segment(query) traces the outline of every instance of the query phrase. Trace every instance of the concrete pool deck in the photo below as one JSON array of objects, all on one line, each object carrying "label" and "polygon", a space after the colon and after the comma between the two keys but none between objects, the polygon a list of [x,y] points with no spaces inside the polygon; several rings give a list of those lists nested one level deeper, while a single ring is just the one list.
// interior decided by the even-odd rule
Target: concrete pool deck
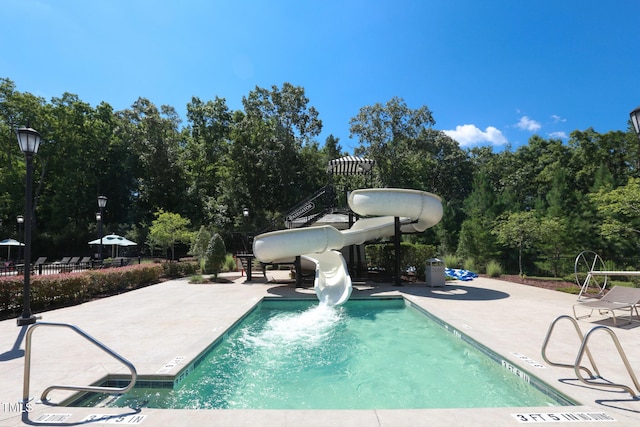
[{"label": "concrete pool deck", "polygon": [[[485,278],[479,278],[469,282],[451,281],[445,287],[431,288],[422,283],[397,287],[369,282],[355,285],[352,298],[400,295],[500,354],[507,364],[542,380],[581,405],[564,407],[394,410],[179,410],[57,407],[38,403],[42,390],[53,384],[90,385],[110,374],[129,374],[125,367],[69,329],[40,327],[33,334],[33,344],[30,395],[34,399],[28,414],[20,414],[18,402],[22,400],[25,328],[17,328],[15,318],[0,322],[0,426],[41,425],[83,425],[200,426],[204,425],[253,426],[493,426],[532,424],[575,425],[591,423],[582,414],[603,414],[597,425],[634,426],[640,425],[640,402],[623,391],[581,384],[572,369],[550,366],[542,360],[541,347],[550,324],[557,316],[570,314],[577,295]],[[296,288],[286,283],[271,283],[257,278],[250,284],[236,274],[233,283],[193,285],[186,279],[174,280],[104,299],[42,313],[42,322],[60,322],[74,324],[133,363],[141,377],[162,374],[173,376],[186,366],[264,297],[315,297],[312,288]],[[610,337],[604,333],[594,335],[589,346],[602,376],[613,382],[634,387]],[[572,364],[580,343],[570,322],[559,323],[549,345],[549,356],[552,360]],[[640,376],[640,322],[613,327],[636,374]],[[583,333],[598,325],[614,326],[608,316],[596,316],[578,321]],[[55,390],[48,397],[58,403],[73,393]],[[288,271],[273,271],[266,274],[280,281],[287,278]],[[101,421],[86,421],[91,415],[112,416]],[[591,421],[595,422],[599,415],[590,415]],[[393,360],[389,360],[389,369],[393,369]]]}]

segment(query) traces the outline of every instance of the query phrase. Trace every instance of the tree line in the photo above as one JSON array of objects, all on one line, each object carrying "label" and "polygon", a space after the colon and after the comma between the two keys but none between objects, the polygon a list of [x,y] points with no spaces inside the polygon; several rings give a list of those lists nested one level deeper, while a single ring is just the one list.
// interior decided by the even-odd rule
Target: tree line
[{"label": "tree line", "polygon": [[[34,159],[33,253],[56,257],[90,252],[87,242],[97,237],[97,195],[109,197],[103,216],[105,233],[114,232],[139,243],[150,242],[150,227],[159,212],[171,212],[185,218],[194,232],[204,226],[218,233],[230,244],[232,233],[262,230],[286,210],[329,182],[327,163],[346,154],[335,136],[318,141],[322,128],[320,113],[311,104],[303,88],[289,83],[268,88],[257,87],[242,98],[242,110],[231,111],[224,98],[190,99],[184,123],[173,106],[158,106],[141,97],[127,109],[117,112],[105,101],[94,107],[68,92],[48,100],[27,92],[18,92],[13,82],[5,77],[0,82],[0,237],[17,237],[16,216],[24,213],[25,161],[16,141],[15,129],[26,124],[42,133],[43,143]],[[445,212],[442,223],[424,233],[403,238],[436,246],[441,256],[455,254],[461,260],[472,260],[480,271],[490,261],[499,261],[509,272],[561,274],[559,261],[587,248],[599,251],[604,257],[635,258],[638,248],[640,196],[639,138],[631,128],[601,134],[590,128],[571,132],[568,142],[536,135],[520,148],[495,151],[491,146],[465,148],[436,128],[433,114],[426,105],[413,110],[399,97],[361,108],[350,121],[350,135],[358,142],[353,154],[376,160],[371,177],[334,177],[332,183],[341,191],[367,186],[421,189],[442,196]],[[153,248],[140,243],[139,251],[150,254]]]}]

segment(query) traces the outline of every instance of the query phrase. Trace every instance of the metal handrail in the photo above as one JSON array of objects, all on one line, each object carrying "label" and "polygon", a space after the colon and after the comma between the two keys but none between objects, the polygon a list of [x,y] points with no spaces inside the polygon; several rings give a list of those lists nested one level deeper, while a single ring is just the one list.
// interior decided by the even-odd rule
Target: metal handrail
[{"label": "metal handrail", "polygon": [[53,390],[68,390],[92,392],[105,393],[125,393],[134,387],[137,380],[137,373],[133,364],[79,328],[73,325],[64,323],[42,322],[37,322],[30,327],[26,333],[25,350],[24,378],[23,387],[23,405],[29,401],[30,370],[31,366],[31,343],[33,331],[41,326],[65,327],[74,331],[125,365],[131,371],[131,382],[125,387],[120,388],[116,387],[90,386],[58,385],[53,385],[45,389],[40,397],[43,402],[47,401],[47,395]]},{"label": "metal handrail", "polygon": [[584,337],[579,327],[577,322],[573,317],[566,315],[561,315],[552,322],[547,332],[542,348],[542,357],[549,365],[577,369],[575,370],[581,369],[587,372],[591,378],[597,378],[601,376],[590,352],[586,346],[584,346],[584,352],[586,352],[592,367],[597,375],[595,375],[586,367],[575,364],[565,364],[551,361],[547,356],[546,351],[549,341],[556,324],[561,320],[568,320],[572,323],[581,342],[584,342]]},{"label": "metal handrail", "polygon": [[609,333],[625,366],[625,367],[633,382],[637,390],[640,392],[640,385],[637,378],[616,335],[613,330],[605,326],[596,326],[589,331],[585,336],[580,347],[574,366],[575,371],[577,376],[580,381],[586,384],[614,388],[620,388],[626,391],[635,399],[639,397],[633,390],[632,388],[623,384],[594,382],[583,378],[580,374],[578,367],[587,348],[588,341],[593,333],[598,330],[603,330]]}]

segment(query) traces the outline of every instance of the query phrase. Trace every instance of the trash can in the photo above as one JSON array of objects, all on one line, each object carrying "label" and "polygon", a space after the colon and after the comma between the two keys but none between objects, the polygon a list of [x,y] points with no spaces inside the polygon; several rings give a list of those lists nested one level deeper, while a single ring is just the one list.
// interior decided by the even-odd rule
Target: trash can
[{"label": "trash can", "polygon": [[434,287],[441,286],[445,286],[445,266],[443,261],[437,258],[432,258],[427,261],[425,268],[425,281],[427,286]]}]

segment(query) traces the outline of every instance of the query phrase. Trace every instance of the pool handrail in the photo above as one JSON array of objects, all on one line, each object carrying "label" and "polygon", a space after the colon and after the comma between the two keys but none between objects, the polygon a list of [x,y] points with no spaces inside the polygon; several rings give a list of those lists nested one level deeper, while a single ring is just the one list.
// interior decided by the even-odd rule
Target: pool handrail
[{"label": "pool handrail", "polygon": [[[599,379],[604,380],[599,371],[588,348],[588,342],[591,337],[596,331],[601,330],[608,332],[612,339],[630,377],[636,389],[640,392],[640,384],[616,335],[614,331],[610,328],[602,325],[596,326],[583,335],[576,320],[572,317],[567,315],[561,315],[552,322],[549,328],[542,347],[542,356],[545,362],[553,366],[572,368],[576,375],[578,380],[587,385],[600,387],[617,388],[624,390],[631,395],[633,399],[639,399],[640,395],[634,392],[632,388],[624,384],[594,381],[592,380]],[[568,320],[573,324],[581,343],[575,361],[572,365],[550,361],[546,353],[548,344],[553,331],[556,325],[561,320]],[[588,368],[581,365],[585,352],[596,374],[595,376]],[[588,380],[582,376],[581,370],[584,370],[589,376]]]},{"label": "pool handrail", "polygon": [[133,388],[137,380],[137,372],[134,365],[126,359],[93,337],[74,325],[65,323],[45,322],[37,322],[30,326],[26,334],[25,347],[25,352],[23,390],[23,405],[26,405],[29,401],[30,376],[31,360],[31,344],[33,332],[40,326],[65,327],[74,331],[123,364],[130,370],[131,376],[131,381],[127,386],[123,387],[86,386],[64,385],[53,385],[46,388],[41,395],[41,402],[47,402],[47,395],[53,390],[67,390],[91,392],[104,393],[125,393]]},{"label": "pool handrail", "polygon": [[566,315],[561,315],[552,321],[551,325],[549,327],[542,346],[542,357],[545,362],[553,366],[584,370],[592,378],[600,377],[600,374],[596,365],[588,348],[585,346],[584,352],[586,352],[592,367],[595,372],[595,376],[587,367],[581,366],[577,366],[575,364],[570,364],[554,362],[549,359],[547,355],[547,348],[553,331],[557,323],[562,320],[568,320],[572,323],[581,342],[583,343],[584,337],[576,321],[573,317]]},{"label": "pool handrail", "polygon": [[638,399],[640,395],[634,392],[632,388],[624,384],[596,382],[583,378],[580,373],[578,367],[587,348],[587,345],[590,338],[596,331],[601,330],[606,331],[612,339],[630,377],[637,391],[640,392],[640,385],[637,378],[615,333],[610,327],[599,325],[588,331],[583,340],[581,345],[574,365],[576,375],[580,381],[588,385],[592,385],[613,388],[621,388],[630,394],[634,399]]}]

